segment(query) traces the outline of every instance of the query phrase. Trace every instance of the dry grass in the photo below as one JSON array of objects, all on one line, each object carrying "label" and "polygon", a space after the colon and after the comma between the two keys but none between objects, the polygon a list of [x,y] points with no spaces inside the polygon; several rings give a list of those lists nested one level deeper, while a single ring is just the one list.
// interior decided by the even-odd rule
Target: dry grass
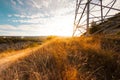
[{"label": "dry grass", "polygon": [[119,80],[120,78],[120,55],[116,53],[110,51],[110,52],[105,50],[101,50],[101,41],[100,37],[75,37],[73,38],[69,38],[65,39],[57,38],[43,44],[41,48],[27,57],[17,61],[8,68],[7,69],[2,71],[0,75],[0,80]]}]

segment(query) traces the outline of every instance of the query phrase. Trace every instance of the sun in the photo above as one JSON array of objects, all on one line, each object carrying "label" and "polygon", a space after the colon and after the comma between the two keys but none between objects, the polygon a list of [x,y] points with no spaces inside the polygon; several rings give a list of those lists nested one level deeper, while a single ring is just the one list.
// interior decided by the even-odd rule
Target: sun
[{"label": "sun", "polygon": [[72,36],[73,30],[73,20],[71,16],[72,15],[67,15],[69,16],[57,16],[51,19],[49,20],[51,21],[46,22],[46,24],[44,26],[44,30],[43,31],[45,35],[49,35],[62,36]]}]

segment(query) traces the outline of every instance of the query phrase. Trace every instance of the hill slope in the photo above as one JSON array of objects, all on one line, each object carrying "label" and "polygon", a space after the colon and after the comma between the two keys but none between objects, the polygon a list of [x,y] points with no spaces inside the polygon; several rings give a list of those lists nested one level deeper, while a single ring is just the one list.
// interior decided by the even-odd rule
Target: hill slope
[{"label": "hill slope", "polygon": [[120,54],[107,50],[102,50],[101,47],[101,38],[99,37],[81,37],[77,38],[71,38],[63,39],[57,38],[50,41],[44,44],[43,44],[41,48],[35,52],[31,53],[32,54],[24,58],[13,63],[10,67],[5,70],[2,71],[0,75],[1,80],[25,80],[116,80],[120,79]]},{"label": "hill slope", "polygon": [[102,23],[96,24],[95,22],[95,25],[90,26],[93,28],[90,29],[90,33],[97,34],[102,34],[100,33],[105,34],[114,35],[118,33],[120,33],[120,13],[119,13],[115,15],[114,16],[107,19]]}]

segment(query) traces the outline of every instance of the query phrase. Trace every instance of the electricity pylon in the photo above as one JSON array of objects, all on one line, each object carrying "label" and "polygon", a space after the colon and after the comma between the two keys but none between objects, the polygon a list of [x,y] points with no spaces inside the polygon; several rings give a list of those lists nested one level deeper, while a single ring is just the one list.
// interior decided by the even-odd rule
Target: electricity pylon
[{"label": "electricity pylon", "polygon": [[89,36],[89,28],[92,21],[93,21],[97,23],[104,22],[105,19],[110,17],[114,15],[115,14],[110,15],[109,13],[112,13],[109,11],[118,11],[116,12],[120,11],[120,9],[118,8],[114,8],[114,6],[117,0],[106,0],[105,5],[104,2],[105,0],[76,0],[76,5],[75,14],[74,23],[73,36],[78,35],[79,35],[85,32],[87,36],[88,34]]}]

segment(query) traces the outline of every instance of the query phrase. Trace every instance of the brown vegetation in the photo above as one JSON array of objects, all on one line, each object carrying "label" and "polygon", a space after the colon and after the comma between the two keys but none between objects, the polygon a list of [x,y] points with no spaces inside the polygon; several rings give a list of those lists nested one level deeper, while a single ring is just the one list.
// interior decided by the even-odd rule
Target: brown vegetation
[{"label": "brown vegetation", "polygon": [[120,31],[120,13],[117,14],[112,17],[105,19],[104,22],[96,23],[93,21],[91,24],[91,26],[89,30],[90,34],[97,34],[110,35],[119,35]]},{"label": "brown vegetation", "polygon": [[0,75],[0,80],[119,80],[120,78],[120,54],[116,52],[107,50],[101,49],[101,37],[75,37],[73,38],[69,38],[65,39],[57,38],[51,40],[51,41],[44,43],[40,49],[35,52],[31,53],[31,55],[17,61],[8,68],[2,71]]},{"label": "brown vegetation", "polygon": [[25,38],[17,37],[12,37],[8,36],[10,37],[5,37],[5,38],[0,36],[0,58],[2,58],[8,56],[15,55],[13,54],[15,51],[19,51],[24,49],[31,48],[41,45],[43,42],[44,41],[46,40],[46,37],[23,37]]}]

